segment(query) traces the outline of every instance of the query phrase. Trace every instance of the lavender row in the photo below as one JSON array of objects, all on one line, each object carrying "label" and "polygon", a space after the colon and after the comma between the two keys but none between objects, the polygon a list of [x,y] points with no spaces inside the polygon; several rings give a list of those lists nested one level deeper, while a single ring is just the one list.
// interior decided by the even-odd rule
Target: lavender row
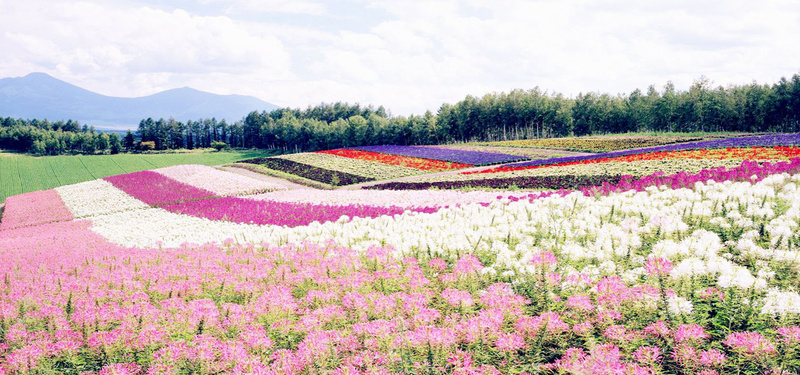
[{"label": "lavender row", "polygon": [[505,163],[529,159],[523,156],[507,154],[451,149],[417,146],[385,145],[379,146],[371,146],[353,147],[352,149],[388,154],[422,158],[467,164],[478,166]]},{"label": "lavender row", "polygon": [[517,167],[545,165],[587,160],[624,156],[643,153],[666,151],[677,151],[697,149],[708,149],[733,147],[737,148],[754,147],[795,146],[800,146],[800,133],[782,134],[750,137],[729,138],[695,142],[673,144],[632,150],[624,150],[598,154],[561,157],[535,160],[506,165],[509,167]]}]

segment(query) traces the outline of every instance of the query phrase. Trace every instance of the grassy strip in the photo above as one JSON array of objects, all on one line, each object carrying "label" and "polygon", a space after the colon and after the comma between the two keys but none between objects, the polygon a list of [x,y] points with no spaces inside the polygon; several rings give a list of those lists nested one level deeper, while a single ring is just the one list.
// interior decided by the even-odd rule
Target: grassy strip
[{"label": "grassy strip", "polygon": [[256,158],[239,161],[241,163],[247,163],[261,165],[271,169],[281,171],[334,186],[341,186],[365,182],[374,181],[374,178],[365,177],[338,171],[321,168],[289,160],[278,158]]},{"label": "grassy strip", "polygon": [[0,153],[0,202],[4,201],[7,197],[28,192],[48,189],[110,176],[182,164],[199,164],[211,166],[234,162],[241,159],[269,156],[274,154],[261,151],[244,150],[229,152],[196,152],[145,154],[89,155],[33,157],[26,154]]},{"label": "grassy strip", "polygon": [[277,170],[270,169],[260,165],[244,163],[232,163],[228,164],[225,164],[221,166],[223,170],[228,170],[231,168],[238,168],[261,174],[267,176],[279,178],[298,184],[316,189],[333,190],[333,186],[313,180],[305,178]]},{"label": "grassy strip", "polygon": [[596,175],[592,176],[580,175],[565,175],[563,176],[538,176],[475,180],[430,182],[392,182],[369,186],[364,189],[387,190],[413,190],[444,189],[484,188],[493,189],[547,189],[558,190],[562,189],[573,190],[585,187],[601,185],[605,182],[615,184],[620,181],[621,175]]}]

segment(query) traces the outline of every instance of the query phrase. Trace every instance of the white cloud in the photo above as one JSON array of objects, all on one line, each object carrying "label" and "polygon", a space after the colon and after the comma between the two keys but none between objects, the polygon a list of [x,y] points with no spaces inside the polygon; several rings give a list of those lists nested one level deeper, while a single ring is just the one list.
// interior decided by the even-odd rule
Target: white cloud
[{"label": "white cloud", "polygon": [[346,0],[335,3],[311,0],[232,1],[210,0],[181,1],[181,7],[125,2],[54,2],[35,0],[23,2],[0,2],[0,13],[11,15],[0,27],[0,45],[8,57],[0,62],[0,76],[24,75],[31,71],[44,71],[101,93],[128,96],[187,85],[212,92],[254,95],[277,104],[298,107],[337,100],[385,106],[396,114],[421,113],[470,94],[480,96],[488,92],[538,87],[570,95],[590,91],[623,93],[673,81],[679,89],[688,89],[693,80],[705,75],[717,84],[771,83],[800,71],[800,50],[793,48],[800,36],[800,3],[790,0],[742,1],[711,1],[569,0],[546,1],[508,0],[485,1],[479,0]]}]

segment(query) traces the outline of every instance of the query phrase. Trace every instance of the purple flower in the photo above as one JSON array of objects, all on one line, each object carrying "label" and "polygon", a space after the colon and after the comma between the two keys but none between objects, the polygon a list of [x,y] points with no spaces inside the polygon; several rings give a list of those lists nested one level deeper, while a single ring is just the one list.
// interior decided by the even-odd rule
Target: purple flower
[{"label": "purple flower", "polygon": [[352,149],[398,155],[445,161],[475,165],[477,166],[504,163],[529,159],[526,157],[517,155],[450,149],[432,147],[418,146],[384,145],[372,146],[353,147]]}]

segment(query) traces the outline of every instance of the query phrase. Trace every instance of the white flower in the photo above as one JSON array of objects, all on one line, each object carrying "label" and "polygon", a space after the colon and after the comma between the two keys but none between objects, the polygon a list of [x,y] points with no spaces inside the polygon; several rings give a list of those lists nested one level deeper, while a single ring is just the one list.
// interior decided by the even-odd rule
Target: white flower
[{"label": "white flower", "polygon": [[693,313],[693,307],[692,303],[688,299],[681,297],[677,296],[673,296],[668,299],[668,307],[670,312],[674,315],[687,315]]},{"label": "white flower", "polygon": [[784,316],[788,314],[800,314],[800,296],[798,293],[789,291],[781,291],[777,288],[773,288],[768,290],[767,294],[763,302],[764,304],[761,310],[761,314],[768,314],[776,316]]},{"label": "white flower", "polygon": [[736,265],[732,272],[726,272],[720,275],[717,282],[718,286],[725,288],[734,287],[744,289],[748,289],[755,285],[756,280],[746,268]]}]

